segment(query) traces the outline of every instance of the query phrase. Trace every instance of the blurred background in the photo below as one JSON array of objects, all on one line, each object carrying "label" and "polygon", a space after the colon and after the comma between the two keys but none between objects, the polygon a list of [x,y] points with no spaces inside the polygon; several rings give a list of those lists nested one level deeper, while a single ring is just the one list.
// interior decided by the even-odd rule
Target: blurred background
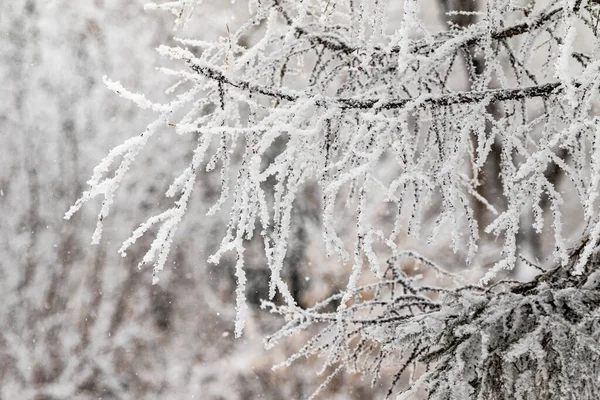
[{"label": "blurred background", "polygon": [[[302,335],[274,350],[266,351],[261,340],[283,322],[259,309],[260,299],[266,298],[268,277],[259,241],[249,244],[247,298],[253,309],[242,339],[233,339],[234,301],[234,260],[224,260],[217,266],[205,261],[218,247],[225,228],[227,212],[206,218],[207,209],[218,199],[220,179],[216,171],[199,178],[189,213],[177,232],[174,249],[158,285],[152,286],[150,269],[137,266],[152,238],[144,237],[122,259],[116,251],[136,226],[161,209],[167,187],[189,159],[192,138],[159,135],[138,158],[121,187],[100,245],[90,245],[99,204],[87,205],[68,222],[62,217],[83,191],[93,168],[112,147],[143,131],[153,116],[106,89],[101,78],[105,75],[159,103],[172,81],[155,67],[169,65],[153,50],[161,44],[174,44],[174,34],[209,41],[217,39],[248,16],[247,2],[213,1],[199,6],[207,18],[174,32],[173,16],[161,11],[144,11],[145,0],[110,0],[64,1],[13,0],[0,2],[0,249],[0,399],[298,399],[307,397],[321,382],[319,360],[307,360],[276,371],[270,369],[304,344]],[[322,255],[318,197],[308,184],[297,205],[284,275],[300,304],[310,305],[345,287],[350,267]],[[372,399],[387,392],[386,380],[372,388],[369,379],[347,373],[338,375],[321,398],[339,399]],[[450,263],[464,259],[464,254],[453,254],[445,242],[422,251]],[[444,30],[442,0],[425,9],[433,24]],[[384,224],[393,224],[393,210],[372,210],[372,217]],[[417,246],[413,239],[404,238],[407,249]],[[499,190],[491,177],[486,190]]]}]

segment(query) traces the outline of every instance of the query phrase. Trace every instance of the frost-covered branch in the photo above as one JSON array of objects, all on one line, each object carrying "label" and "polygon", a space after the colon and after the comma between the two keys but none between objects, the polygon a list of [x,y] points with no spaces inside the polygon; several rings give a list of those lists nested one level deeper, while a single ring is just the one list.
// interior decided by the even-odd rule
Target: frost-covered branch
[{"label": "frost-covered branch", "polygon": [[191,69],[208,78],[216,81],[223,85],[227,85],[248,92],[248,95],[259,94],[279,100],[292,102],[302,99],[314,98],[314,105],[321,107],[337,107],[344,109],[374,110],[376,111],[409,108],[413,108],[428,106],[433,108],[482,102],[515,101],[540,97],[546,98],[561,91],[562,83],[557,82],[540,85],[510,89],[492,89],[437,95],[423,95],[419,98],[381,99],[334,97],[326,97],[290,90],[279,90],[259,84],[227,77],[222,71],[208,65],[198,65],[191,59],[187,59]]},{"label": "frost-covered branch", "polygon": [[[486,290],[477,287],[435,288],[419,284],[419,278],[410,278],[396,262],[391,261],[384,281],[358,288],[352,306],[340,311],[325,311],[326,306],[340,297],[334,296],[306,311],[295,311],[269,304],[275,312],[284,315],[287,322],[279,331],[267,339],[267,346],[273,346],[288,336],[307,329],[316,332],[299,351],[290,357],[283,365],[288,365],[302,358],[317,355],[323,360],[323,370],[337,371],[341,368],[371,376],[374,383],[379,380],[384,369],[392,369],[396,372],[387,396],[398,393],[400,399],[411,399],[423,390],[430,399],[585,398],[592,399],[600,395],[597,379],[600,368],[600,262],[597,256],[589,262],[583,275],[574,277],[568,268],[557,267],[540,275],[530,283],[501,282]],[[585,243],[579,243],[570,253],[571,265],[579,260]]]},{"label": "frost-covered branch", "polygon": [[[178,37],[179,46],[158,48],[160,53],[182,65],[179,71],[165,70],[175,81],[168,92],[175,98],[167,104],[157,104],[108,80],[107,85],[120,95],[158,113],[158,119],[145,132],[114,148],[95,170],[88,189],[67,214],[67,218],[95,196],[104,197],[93,242],[99,241],[102,225],[125,173],[156,131],[192,137],[188,163],[166,194],[177,197],[174,204],[141,224],[122,248],[122,254],[152,228],[158,231],[143,261],[154,264],[154,283],[167,260],[178,224],[184,218],[198,174],[219,169],[221,191],[210,213],[226,207],[230,219],[220,247],[209,259],[216,264],[230,253],[235,260],[238,317],[236,333],[240,334],[245,321],[245,252],[248,242],[259,238],[270,273],[269,298],[280,294],[289,310],[300,310],[282,275],[299,194],[309,184],[315,187],[325,253],[351,265],[345,295],[339,300],[344,304],[351,300],[366,268],[381,278],[381,260],[398,251],[405,236],[420,238],[425,245],[445,238],[468,265],[478,261],[481,231],[500,237],[502,250],[481,282],[492,282],[501,271],[514,269],[520,258],[519,233],[530,227],[540,234],[548,224],[555,244],[550,263],[569,264],[563,217],[565,203],[581,205],[591,238],[573,272],[583,272],[600,239],[597,199],[599,162],[597,102],[600,83],[598,54],[598,8],[593,2],[561,1],[545,9],[533,3],[523,8],[507,1],[488,0],[472,24],[442,32],[423,16],[422,1],[406,0],[400,11],[384,1],[372,2],[310,0],[306,1],[250,1],[249,18],[215,43]],[[484,165],[495,159],[502,182],[500,201],[478,192],[484,180]],[[179,18],[200,11],[192,0],[152,6],[172,10]],[[545,176],[549,165],[558,168],[568,178],[572,189],[568,194]],[[472,204],[480,203],[495,214],[494,220],[482,227]],[[390,210],[389,225],[377,223],[369,212],[378,208]],[[586,38],[587,48],[580,47],[578,38]],[[462,58],[465,49],[478,57]]]}]

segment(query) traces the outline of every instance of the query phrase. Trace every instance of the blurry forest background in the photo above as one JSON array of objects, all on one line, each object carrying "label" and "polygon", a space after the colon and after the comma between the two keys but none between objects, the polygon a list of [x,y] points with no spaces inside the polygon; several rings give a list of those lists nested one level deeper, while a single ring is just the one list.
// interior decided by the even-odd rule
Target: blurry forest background
[{"label": "blurry forest background", "polygon": [[[205,174],[198,180],[191,208],[176,235],[176,246],[158,285],[152,286],[150,270],[136,267],[150,240],[144,237],[124,259],[116,251],[139,223],[154,214],[178,169],[170,167],[189,157],[189,137],[154,141],[136,161],[137,166],[127,174],[99,246],[90,245],[97,209],[87,206],[70,221],[63,220],[64,212],[78,199],[92,170],[109,149],[144,130],[152,115],[106,89],[102,81],[103,74],[160,103],[170,80],[155,69],[169,64],[153,50],[161,44],[174,44],[173,35],[212,41],[227,35],[227,27],[242,23],[249,14],[246,2],[212,1],[199,5],[196,11],[211,16],[173,32],[173,16],[161,11],[144,11],[145,0],[94,0],[75,2],[55,0],[17,0],[0,2],[0,268],[0,399],[254,399],[294,399],[307,397],[320,383],[318,360],[309,360],[274,372],[270,369],[298,348],[265,351],[261,339],[282,323],[259,308],[260,300],[266,297],[268,276],[259,244],[249,246],[247,295],[253,310],[242,339],[233,339],[235,281],[232,260],[214,266],[205,260],[218,246],[225,229],[227,214],[206,217],[206,210],[218,199],[219,172]],[[318,198],[308,185],[296,207],[293,235],[286,261],[285,277],[301,305],[310,305],[345,287],[350,269],[335,259],[325,259],[322,247]],[[374,389],[357,375],[339,374],[322,396],[333,399],[370,399],[383,395],[387,389],[384,378]],[[449,265],[464,263],[464,254],[453,254],[445,242],[429,248],[405,237],[405,248],[415,248]],[[469,1],[430,0],[425,8],[433,25],[447,30],[444,9],[474,5]],[[371,217],[381,224],[393,224],[393,211],[374,209]],[[545,244],[523,238],[523,242],[534,259]],[[485,190],[494,190],[493,169]],[[401,12],[401,4],[391,5],[391,12]],[[495,260],[477,260],[484,267]],[[496,246],[492,239],[482,246]],[[457,25],[470,23],[456,19]]]}]

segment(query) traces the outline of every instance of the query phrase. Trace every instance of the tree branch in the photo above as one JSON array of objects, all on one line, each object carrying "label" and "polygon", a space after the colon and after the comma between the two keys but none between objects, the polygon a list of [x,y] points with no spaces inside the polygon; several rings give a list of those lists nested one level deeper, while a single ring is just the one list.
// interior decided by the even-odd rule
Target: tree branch
[{"label": "tree branch", "polygon": [[275,89],[264,85],[236,79],[225,76],[219,69],[206,65],[200,65],[193,61],[188,59],[189,67],[196,72],[218,82],[221,85],[226,85],[240,89],[252,94],[259,94],[279,100],[294,102],[301,98],[314,98],[316,106],[335,106],[345,109],[361,109],[366,110],[375,108],[381,110],[401,109],[410,106],[417,106],[445,107],[453,105],[477,103],[486,100],[490,102],[503,101],[510,101],[541,97],[546,98],[562,88],[562,83],[556,82],[520,88],[506,89],[492,89],[480,91],[458,92],[439,95],[428,95],[417,98],[408,98],[394,99],[386,101],[378,99],[346,97],[327,97],[314,95],[292,90]]},{"label": "tree branch", "polygon": [[[563,11],[563,7],[558,7],[548,12],[542,12],[534,19],[526,22],[522,22],[501,30],[491,33],[491,38],[496,41],[505,40],[523,34],[541,27],[553,19]],[[307,39],[315,44],[321,45],[333,52],[340,52],[349,55],[360,50],[360,47],[353,47],[339,40],[329,38],[310,32],[302,27],[294,27],[295,31],[298,36],[305,36]],[[412,43],[410,47],[410,53],[429,54],[434,51],[453,36],[449,36],[447,32],[442,32],[434,37],[433,44],[430,40],[421,39]],[[275,7],[282,15],[288,26],[293,26],[293,20],[281,4],[281,0],[274,0]],[[483,39],[486,33],[485,32],[472,37],[465,37],[465,41],[457,45],[462,46],[473,45]],[[381,53],[377,56],[399,53],[401,47],[395,46],[388,50],[385,50],[379,47],[373,49]]]}]

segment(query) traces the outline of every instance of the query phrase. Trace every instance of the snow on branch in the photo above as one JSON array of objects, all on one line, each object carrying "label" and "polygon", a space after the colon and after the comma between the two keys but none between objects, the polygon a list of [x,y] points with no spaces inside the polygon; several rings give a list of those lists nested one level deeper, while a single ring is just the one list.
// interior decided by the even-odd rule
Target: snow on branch
[{"label": "snow on branch", "polygon": [[[584,276],[600,241],[600,222],[596,199],[600,172],[598,148],[598,8],[594,2],[561,1],[543,9],[539,6],[517,7],[513,2],[487,0],[473,17],[473,23],[446,31],[436,30],[417,0],[408,0],[400,13],[385,2],[271,0],[250,2],[248,21],[213,44],[191,38],[178,38],[179,47],[159,46],[159,53],[181,64],[180,71],[162,70],[176,81],[167,91],[175,100],[160,105],[127,90],[118,82],[104,81],[111,90],[160,116],[145,132],[114,148],[95,170],[88,188],[66,215],[67,219],[86,202],[100,195],[104,198],[93,240],[97,243],[118,186],[140,152],[158,128],[197,139],[189,164],[165,194],[179,197],[173,206],[142,223],[120,249],[122,254],[151,229],[159,230],[142,262],[154,264],[153,283],[166,263],[178,224],[184,218],[198,174],[220,168],[221,194],[209,213],[228,208],[229,222],[220,247],[208,260],[217,264],[228,252],[235,257],[237,319],[236,336],[241,334],[246,317],[244,253],[248,242],[259,235],[270,272],[269,299],[279,294],[286,305],[272,307],[295,321],[285,332],[297,331],[319,321],[337,332],[335,344],[324,349],[315,343],[306,354],[344,348],[351,336],[364,338],[359,351],[329,353],[326,366],[358,362],[347,355],[376,352],[379,361],[406,342],[404,371],[418,361],[437,366],[418,381],[445,395],[452,390],[439,382],[459,375],[466,383],[477,377],[481,391],[493,376],[482,375],[485,363],[499,363],[520,386],[523,378],[512,367],[516,359],[538,366],[516,341],[554,340],[547,327],[560,327],[565,314],[535,311],[522,330],[506,332],[516,347],[498,359],[491,356],[494,324],[525,315],[542,293],[528,297],[510,290],[494,295],[464,284],[461,290],[425,289],[398,272],[378,287],[392,296],[381,303],[355,301],[364,268],[383,280],[379,260],[399,251],[401,232],[429,243],[449,235],[454,250],[464,256],[465,264],[476,263],[482,231],[500,237],[502,252],[480,283],[493,282],[499,272],[513,269],[521,256],[517,237],[525,228],[540,232],[549,219],[555,245],[552,261],[572,274]],[[332,314],[300,309],[282,274],[299,193],[309,184],[316,185],[326,254],[351,264],[347,291],[334,299],[343,304]],[[563,216],[566,196],[583,207],[590,239],[573,264],[564,235]],[[149,8],[171,10],[179,19],[203,12],[197,1],[169,1]],[[380,227],[370,219],[369,210],[379,207],[393,209],[390,227]],[[493,196],[485,191],[489,163],[496,163],[499,186]],[[554,167],[567,177],[574,190],[566,195],[547,172]],[[385,316],[358,318],[358,314],[380,308]],[[583,310],[586,294],[573,296],[573,307]],[[480,207],[492,211],[492,222],[478,218]],[[447,336],[440,337],[444,322],[457,325]],[[342,206],[349,207],[353,220],[339,218]],[[478,333],[471,332],[475,320],[487,327]],[[568,289],[550,291],[563,301]],[[474,345],[486,352],[469,355]],[[535,376],[553,386],[554,378]],[[577,351],[588,351],[588,344],[580,343]],[[558,359],[543,361],[554,366]]]},{"label": "snow on branch", "polygon": [[[558,267],[540,275],[532,282],[501,281],[487,289],[465,286],[439,288],[420,283],[421,277],[408,277],[401,266],[401,258],[390,259],[384,279],[376,283],[357,288],[353,304],[342,311],[327,311],[327,307],[342,297],[337,294],[306,310],[294,310],[267,302],[262,305],[285,317],[286,323],[280,330],[266,339],[267,346],[271,347],[300,331],[316,331],[298,351],[277,367],[286,366],[303,358],[318,356],[322,361],[322,370],[327,373],[324,384],[342,368],[372,377],[374,384],[381,378],[383,370],[394,370],[387,397],[397,392],[400,399],[411,399],[419,393],[427,393],[429,399],[546,398],[569,398],[576,393],[589,400],[600,395],[597,379],[600,369],[600,291],[598,275],[599,259],[595,257],[580,277],[573,277],[568,270]],[[404,261],[431,268],[432,264],[425,262],[417,254],[405,254]],[[581,256],[583,244],[571,250],[570,261],[576,263]],[[323,389],[323,384],[313,396]]]},{"label": "snow on branch", "polygon": [[546,98],[554,94],[559,94],[562,90],[562,84],[558,82],[548,83],[541,85],[510,89],[491,89],[480,91],[459,92],[441,95],[426,94],[417,98],[407,98],[383,100],[379,99],[361,98],[326,97],[289,90],[276,90],[270,87],[246,81],[226,77],[223,72],[208,65],[199,65],[192,59],[186,59],[191,69],[208,78],[229,86],[246,91],[250,94],[259,94],[283,101],[293,102],[303,98],[314,98],[314,104],[321,107],[338,107],[342,109],[360,109],[370,111],[375,111],[408,108],[412,109],[423,106],[438,107],[446,107],[454,105],[475,103],[484,101],[489,102],[530,99],[539,97]]}]

